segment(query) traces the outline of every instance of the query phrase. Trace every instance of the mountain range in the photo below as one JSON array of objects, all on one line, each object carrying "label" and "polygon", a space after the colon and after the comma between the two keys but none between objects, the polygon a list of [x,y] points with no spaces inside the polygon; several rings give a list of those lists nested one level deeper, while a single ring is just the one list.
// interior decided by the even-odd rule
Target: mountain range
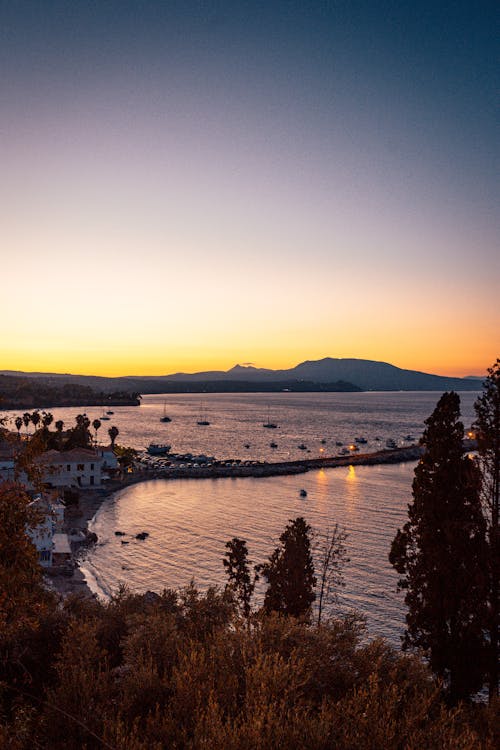
[{"label": "mountain range", "polygon": [[250,365],[237,365],[226,371],[209,371],[193,373],[177,373],[161,376],[133,376],[109,377],[3,370],[0,374],[28,378],[38,378],[47,383],[60,384],[66,382],[82,384],[104,391],[133,390],[142,393],[182,392],[225,391],[245,390],[258,391],[260,383],[263,390],[298,390],[321,390],[443,391],[448,390],[468,391],[480,389],[481,379],[475,376],[460,378],[441,376],[412,370],[402,369],[388,363],[361,359],[326,358],[313,361],[305,361],[292,368],[279,370],[257,368]]}]

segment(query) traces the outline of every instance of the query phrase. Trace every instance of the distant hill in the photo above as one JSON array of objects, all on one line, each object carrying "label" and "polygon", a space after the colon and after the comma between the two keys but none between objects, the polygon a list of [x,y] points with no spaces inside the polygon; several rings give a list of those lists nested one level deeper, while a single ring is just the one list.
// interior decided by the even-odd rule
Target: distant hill
[{"label": "distant hill", "polygon": [[257,368],[251,366],[237,365],[227,371],[210,371],[194,373],[177,373],[161,376],[127,376],[115,378],[49,373],[28,373],[12,371],[0,371],[0,373],[38,379],[49,385],[59,385],[64,382],[79,384],[103,391],[127,390],[142,393],[181,392],[217,392],[291,390],[310,391],[325,390],[366,390],[443,391],[447,390],[468,391],[480,389],[482,378],[476,377],[459,378],[447,377],[411,370],[402,369],[388,363],[359,359],[340,359],[328,357],[317,361],[305,361],[290,369],[276,370]]}]

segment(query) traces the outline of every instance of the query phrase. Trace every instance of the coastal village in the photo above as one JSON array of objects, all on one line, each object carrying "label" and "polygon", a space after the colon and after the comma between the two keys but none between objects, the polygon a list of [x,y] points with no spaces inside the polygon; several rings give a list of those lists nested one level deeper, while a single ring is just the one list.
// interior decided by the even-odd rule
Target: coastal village
[{"label": "coastal village", "polygon": [[214,458],[195,456],[190,454],[161,456],[142,455],[131,449],[120,448],[114,443],[118,433],[116,426],[107,431],[112,441],[105,445],[97,443],[97,429],[93,438],[90,431],[91,424],[85,415],[78,415],[74,429],[63,430],[61,424],[56,423],[56,431],[50,431],[51,416],[43,412],[39,420],[35,411],[33,434],[9,431],[6,427],[1,428],[0,451],[0,482],[17,481],[23,484],[31,499],[31,507],[39,521],[27,532],[36,549],[48,583],[63,595],[77,591],[89,593],[77,562],[83,548],[96,542],[98,538],[87,527],[105,497],[131,483],[156,478],[188,478],[258,477],[305,473],[312,469],[356,464],[389,463],[416,459],[422,449],[415,445],[367,454],[356,454],[273,462],[230,460],[219,461]]},{"label": "coastal village", "polygon": [[87,448],[76,447],[68,450],[48,449],[33,459],[34,472],[27,471],[19,460],[21,452],[26,450],[32,437],[28,436],[14,436],[4,429],[0,446],[0,482],[19,481],[32,499],[29,507],[37,520],[36,524],[26,531],[36,549],[39,562],[50,583],[64,595],[84,584],[83,576],[79,573],[74,559],[81,547],[96,542],[96,537],[87,530],[88,513],[84,514],[80,505],[91,504],[91,509],[109,483],[119,482],[123,473],[112,445],[93,445]]}]

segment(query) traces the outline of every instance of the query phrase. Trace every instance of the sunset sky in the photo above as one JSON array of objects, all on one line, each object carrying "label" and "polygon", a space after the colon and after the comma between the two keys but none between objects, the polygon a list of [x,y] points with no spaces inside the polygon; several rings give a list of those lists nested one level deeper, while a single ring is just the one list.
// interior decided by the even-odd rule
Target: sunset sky
[{"label": "sunset sky", "polygon": [[0,208],[1,262],[0,369],[106,374],[152,374],[228,368],[238,362],[276,368],[326,356],[377,359],[408,368],[450,375],[482,374],[500,354],[500,270],[498,193],[498,18],[494,2],[250,2],[7,0],[0,2]]}]

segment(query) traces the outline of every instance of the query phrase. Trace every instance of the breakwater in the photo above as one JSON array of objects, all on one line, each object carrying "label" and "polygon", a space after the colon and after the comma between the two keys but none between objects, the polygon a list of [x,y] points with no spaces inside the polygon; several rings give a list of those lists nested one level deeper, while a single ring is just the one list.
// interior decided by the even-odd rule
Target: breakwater
[{"label": "breakwater", "polygon": [[342,456],[328,456],[324,457],[275,462],[262,462],[251,464],[245,464],[234,462],[215,463],[209,466],[179,466],[173,465],[152,468],[141,472],[144,478],[193,478],[262,477],[282,476],[305,473],[313,469],[332,468],[352,465],[356,466],[399,463],[418,460],[424,451],[421,446],[405,447],[363,454],[359,453]]}]

